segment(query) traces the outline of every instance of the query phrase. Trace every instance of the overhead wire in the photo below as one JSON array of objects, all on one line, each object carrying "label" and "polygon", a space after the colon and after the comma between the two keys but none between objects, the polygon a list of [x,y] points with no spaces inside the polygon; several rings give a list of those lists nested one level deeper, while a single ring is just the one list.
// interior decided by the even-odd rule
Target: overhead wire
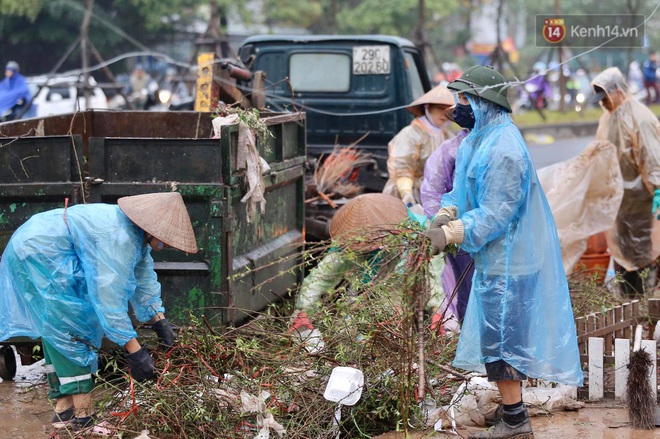
[{"label": "overhead wire", "polygon": [[[79,75],[93,72],[130,58],[136,58],[148,56],[159,59],[176,66],[194,71],[198,66],[176,60],[166,54],[150,50],[123,31],[96,14],[92,14],[94,18],[108,28],[137,46],[142,50],[122,54],[114,57],[102,63],[84,69],[73,69],[62,73],[62,75]],[[330,116],[343,117],[351,117],[381,114],[405,109],[408,105],[397,106],[383,109],[357,112],[333,112],[302,103],[284,94],[276,93],[268,93],[263,91],[264,95],[272,100],[268,103],[279,107],[278,109],[287,111],[285,105],[292,105],[306,111]],[[475,88],[479,92],[501,87],[510,88],[523,85],[545,74],[546,72],[536,74],[524,80],[516,78],[512,81],[508,81],[502,84],[497,84]],[[561,73],[562,67],[574,60],[587,55],[605,46],[611,42],[624,37],[617,35],[598,45],[557,64],[552,70],[558,69]],[[645,20],[634,28],[638,28],[645,25],[656,13],[660,7],[660,0],[659,0],[652,11]],[[57,0],[79,10],[83,10],[81,5],[71,0]],[[217,82],[235,85],[233,81],[227,80],[221,77],[213,76]],[[227,63],[229,59],[219,59],[210,64]],[[249,93],[256,91],[244,85],[242,89]],[[452,93],[457,94],[454,90]]]}]

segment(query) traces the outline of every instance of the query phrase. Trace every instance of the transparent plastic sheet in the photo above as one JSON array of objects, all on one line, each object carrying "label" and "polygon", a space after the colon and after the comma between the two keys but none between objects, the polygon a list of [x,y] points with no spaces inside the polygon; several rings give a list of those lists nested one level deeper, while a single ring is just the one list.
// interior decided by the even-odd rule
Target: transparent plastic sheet
[{"label": "transparent plastic sheet", "polygon": [[[465,382],[457,389],[450,404],[432,412],[429,417],[431,423],[440,419],[446,420],[442,424],[452,425],[454,430],[457,425],[468,426],[486,426],[484,416],[494,413],[501,401],[501,397],[495,383],[488,382],[486,378],[480,377],[472,377],[469,381]],[[585,404],[577,400],[577,386],[559,385],[555,387],[546,387],[540,386],[525,386],[522,391],[523,401],[531,415],[566,410],[575,410],[580,408]]]},{"label": "transparent plastic sheet", "polygon": [[420,201],[419,193],[426,161],[431,155],[446,139],[445,129],[438,129],[430,126],[420,118],[416,118],[408,126],[403,128],[390,142],[388,146],[388,157],[387,164],[389,179],[384,186],[383,193],[401,197],[396,186],[397,179],[404,176],[414,180],[413,190],[416,200]]},{"label": "transparent plastic sheet", "polygon": [[247,124],[240,120],[238,114],[232,114],[224,117],[217,117],[213,119],[212,123],[214,131],[214,138],[219,138],[223,127],[232,125],[239,124],[239,132],[237,158],[236,157],[237,169],[246,169],[245,179],[247,183],[248,189],[246,193],[241,200],[242,203],[247,203],[246,208],[246,219],[249,224],[254,220],[258,204],[261,215],[265,213],[265,207],[266,201],[264,196],[265,188],[262,175],[266,170],[270,168],[266,161],[260,156],[256,144],[256,139],[254,134]]},{"label": "transparent plastic sheet", "polygon": [[609,230],[613,227],[623,194],[623,183],[618,162],[616,147],[608,141],[598,140],[591,142],[580,155],[567,160],[538,170],[538,177],[547,197],[557,228],[562,254],[564,270],[570,274],[587,247],[587,241],[590,236]]},{"label": "transparent plastic sheet", "polygon": [[0,264],[0,341],[19,336],[42,337],[73,362],[82,366],[96,365],[96,347],[100,346],[103,335],[121,346],[136,336],[128,311],[129,301],[138,320],[144,323],[159,311],[164,312],[160,295],[161,291],[154,270],[149,246],[142,246],[144,232],[128,219],[116,205],[88,204],[70,207],[66,211],[66,224],[64,220],[64,209],[56,209],[35,215],[16,231],[7,245]]},{"label": "transparent plastic sheet", "polygon": [[613,228],[606,233],[609,250],[615,260],[628,271],[636,270],[650,265],[660,254],[660,223],[651,212],[654,188],[660,187],[660,121],[649,109],[630,94],[624,77],[617,68],[608,68],[595,77],[591,84],[601,87],[606,93],[611,103],[609,110],[604,107],[604,113],[600,118],[596,139],[609,141],[616,146],[624,191],[621,203]]},{"label": "transparent plastic sheet", "polygon": [[441,207],[458,206],[458,216],[466,227],[461,248],[469,252],[475,262],[475,273],[454,364],[463,369],[485,373],[484,363],[502,360],[528,376],[571,385],[582,385],[583,380],[571,304],[554,220],[523,138],[504,109],[490,102],[467,95],[476,118],[475,128],[463,141],[458,151],[454,189],[442,198]]}]

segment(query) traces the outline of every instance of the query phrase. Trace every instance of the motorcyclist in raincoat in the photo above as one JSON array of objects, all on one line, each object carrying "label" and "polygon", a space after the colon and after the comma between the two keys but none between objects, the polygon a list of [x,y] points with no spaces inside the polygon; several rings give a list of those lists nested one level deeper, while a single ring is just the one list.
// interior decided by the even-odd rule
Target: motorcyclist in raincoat
[{"label": "motorcyclist in raincoat", "polygon": [[447,138],[445,127],[448,121],[444,111],[454,104],[453,96],[445,86],[437,86],[410,104],[407,109],[417,117],[407,126],[403,128],[390,142],[388,146],[388,158],[387,163],[389,178],[384,187],[383,193],[397,196],[409,207],[420,203],[420,197],[419,193],[426,161],[429,157]]},{"label": "motorcyclist in raincoat", "polygon": [[[432,219],[439,210],[442,196],[452,190],[455,172],[456,156],[460,144],[474,126],[474,116],[469,105],[461,106],[453,106],[446,110],[447,117],[463,128],[456,136],[444,141],[437,150],[430,156],[425,165],[423,182],[420,191],[421,199],[425,215]],[[438,324],[441,320],[446,329],[456,332],[460,331],[460,324],[463,320],[468,301],[474,269],[471,263],[472,259],[466,251],[461,249],[455,255],[447,254],[445,258],[446,264],[442,272],[442,284],[445,295],[444,305],[432,317],[433,324]],[[454,292],[460,279],[463,279],[454,296]]]},{"label": "motorcyclist in raincoat", "polygon": [[660,123],[655,115],[644,105],[632,96],[622,73],[616,67],[606,69],[593,79],[592,84],[604,110],[599,123],[596,136],[600,140],[607,140],[616,146],[620,170],[623,178],[623,196],[614,227],[606,233],[609,250],[615,262],[615,269],[622,274],[626,282],[621,285],[624,292],[629,295],[642,294],[653,287],[656,279],[656,272],[653,262],[660,254],[660,187]]},{"label": "motorcyclist in raincoat", "polygon": [[151,251],[160,249],[167,245],[189,253],[197,252],[194,234],[181,194],[174,192],[121,197],[117,205],[99,204],[86,204],[48,211],[34,215],[12,235],[0,260],[0,341],[19,336],[41,337],[50,391],[49,398],[56,401],[52,423],[57,429],[70,423],[74,430],[86,428],[95,423],[90,393],[93,387],[92,374],[97,370],[97,353],[103,336],[125,348],[132,377],[139,381],[154,378],[153,361],[146,347],[140,346],[128,312],[129,302],[138,321],[150,322],[162,345],[172,346],[176,335],[165,317],[161,297],[161,289],[154,271]]},{"label": "motorcyclist in raincoat", "polygon": [[458,367],[487,374],[490,381],[495,381],[502,397],[501,417],[491,431],[482,432],[470,437],[483,438],[530,438],[533,434],[529,415],[522,405],[521,381],[530,377],[579,386],[583,381],[571,303],[554,220],[521,133],[511,120],[509,103],[506,97],[506,79],[491,67],[475,66],[466,70],[462,76],[447,87],[459,93],[459,104],[471,105],[475,118],[474,130],[462,141],[458,152],[453,190],[442,198],[440,209],[427,233],[435,251],[441,251],[449,244],[457,244],[475,259],[475,273],[454,363]]},{"label": "motorcyclist in raincoat", "polygon": [[6,121],[17,119],[24,111],[25,106],[29,105],[32,99],[32,95],[27,84],[25,77],[19,73],[19,65],[14,61],[9,61],[5,68],[5,77],[0,83],[0,116]]}]

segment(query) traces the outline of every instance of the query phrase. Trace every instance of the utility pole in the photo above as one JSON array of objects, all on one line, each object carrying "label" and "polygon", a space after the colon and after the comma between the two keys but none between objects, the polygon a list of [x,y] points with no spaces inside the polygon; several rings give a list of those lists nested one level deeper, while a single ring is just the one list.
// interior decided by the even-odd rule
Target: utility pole
[{"label": "utility pole", "polygon": [[432,61],[435,65],[438,71],[443,72],[442,64],[433,50],[426,37],[425,28],[425,0],[418,0],[418,16],[414,39],[415,45],[422,54],[426,65],[428,65],[427,60],[427,56],[431,58]]},{"label": "utility pole", "polygon": [[91,19],[94,2],[94,0],[84,0],[84,5],[85,9],[83,19],[81,26],[81,54],[83,77],[83,86],[85,102],[85,109],[89,109],[91,94],[90,90],[89,71],[89,34],[88,32]]},{"label": "utility pole", "polygon": [[[566,79],[564,76],[563,71],[564,71],[562,63],[563,63],[563,48],[560,42],[557,48],[559,69],[559,76],[560,98],[560,110],[562,113],[566,111],[566,105],[565,101],[566,91]],[[555,15],[559,15],[559,0],[555,0]]]}]

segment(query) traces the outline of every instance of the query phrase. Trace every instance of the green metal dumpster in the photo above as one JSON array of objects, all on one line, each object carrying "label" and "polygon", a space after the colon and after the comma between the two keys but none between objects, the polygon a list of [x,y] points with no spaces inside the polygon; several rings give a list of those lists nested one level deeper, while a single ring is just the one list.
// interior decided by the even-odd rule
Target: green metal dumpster
[{"label": "green metal dumpster", "polygon": [[[176,324],[186,324],[190,312],[198,316],[203,314],[212,325],[219,326],[236,323],[287,293],[301,281],[302,272],[296,269],[304,239],[304,166],[306,157],[304,116],[275,114],[261,115],[274,137],[257,141],[259,153],[269,164],[271,171],[263,176],[266,204],[264,214],[257,212],[253,222],[247,223],[245,204],[240,201],[246,191],[245,170],[237,166],[238,126],[225,127],[220,139],[212,139],[211,114],[195,112],[119,112],[90,110],[80,113],[19,121],[0,125],[0,162],[6,165],[0,169],[0,251],[4,248],[13,231],[35,213],[62,206],[67,196],[71,203],[115,203],[119,197],[150,192],[178,190],[183,196],[197,237],[199,252],[191,256],[170,249],[154,253],[155,267],[162,286],[164,304],[169,318]],[[234,276],[247,271],[247,276]]]}]

